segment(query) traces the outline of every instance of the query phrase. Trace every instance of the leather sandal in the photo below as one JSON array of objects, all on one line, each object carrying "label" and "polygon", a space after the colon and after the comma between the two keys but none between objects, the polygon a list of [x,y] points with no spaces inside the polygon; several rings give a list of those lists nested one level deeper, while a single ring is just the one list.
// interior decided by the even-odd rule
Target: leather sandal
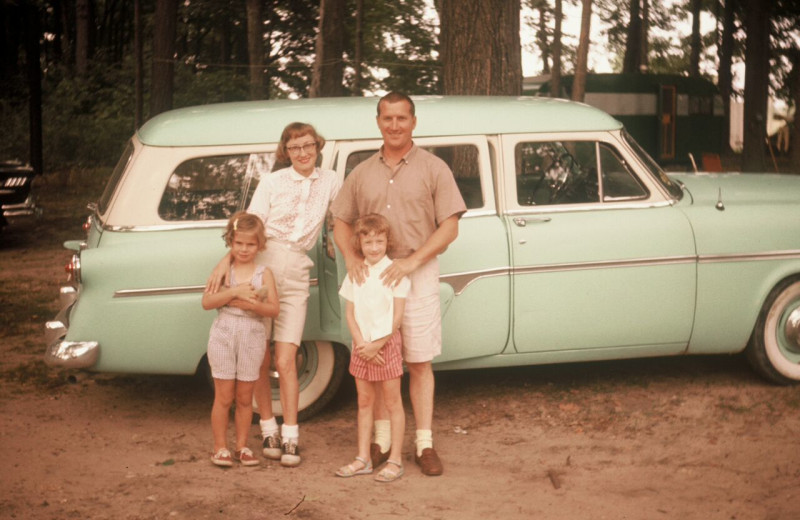
[{"label": "leather sandal", "polygon": [[404,468],[401,462],[389,459],[383,469],[373,478],[377,481],[386,483],[394,481],[400,478],[404,473]]},{"label": "leather sandal", "polygon": [[[361,457],[355,457],[354,462],[339,468],[336,472],[336,476],[347,478],[362,475],[371,474],[373,471],[372,461],[368,461]],[[357,469],[353,466],[356,462],[363,464],[364,468]]]}]

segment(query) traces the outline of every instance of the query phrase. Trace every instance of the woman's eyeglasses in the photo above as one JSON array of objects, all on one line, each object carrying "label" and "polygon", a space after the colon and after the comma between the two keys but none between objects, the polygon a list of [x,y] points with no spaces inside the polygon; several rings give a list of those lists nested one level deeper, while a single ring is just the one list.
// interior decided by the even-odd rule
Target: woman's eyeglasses
[{"label": "woman's eyeglasses", "polygon": [[308,143],[301,146],[290,146],[286,147],[287,152],[291,155],[299,155],[301,151],[307,154],[309,154],[316,151],[317,145],[316,141],[311,143]]}]

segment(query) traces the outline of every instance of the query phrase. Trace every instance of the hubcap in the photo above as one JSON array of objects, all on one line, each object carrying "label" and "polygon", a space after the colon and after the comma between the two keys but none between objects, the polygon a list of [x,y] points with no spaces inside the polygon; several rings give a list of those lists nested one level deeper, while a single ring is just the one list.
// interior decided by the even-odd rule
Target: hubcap
[{"label": "hubcap", "polygon": [[800,353],[800,307],[798,307],[789,314],[786,321],[784,332],[787,343],[787,348],[793,352]]}]

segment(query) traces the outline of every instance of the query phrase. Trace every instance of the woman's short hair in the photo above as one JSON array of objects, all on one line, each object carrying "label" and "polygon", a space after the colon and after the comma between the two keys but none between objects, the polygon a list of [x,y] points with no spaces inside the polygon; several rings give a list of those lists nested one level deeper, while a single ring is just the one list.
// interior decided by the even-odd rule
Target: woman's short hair
[{"label": "woman's short hair", "polygon": [[326,141],[315,129],[312,125],[300,122],[294,122],[287,125],[282,132],[277,152],[276,151],[277,160],[282,163],[288,163],[290,160],[287,149],[287,144],[289,140],[307,135],[311,135],[317,145],[318,154],[324,146]]},{"label": "woman's short hair", "polygon": [[393,240],[388,219],[382,215],[375,213],[369,213],[357,219],[354,224],[352,240],[355,250],[363,254],[361,247],[361,237],[367,236],[374,232],[376,235],[385,234],[387,238],[387,252],[391,250],[393,246]]},{"label": "woman's short hair", "polygon": [[225,233],[223,235],[223,239],[228,247],[231,247],[233,242],[235,233],[239,231],[246,233],[253,233],[256,237],[259,251],[266,249],[266,236],[264,224],[260,218],[253,214],[242,211],[233,214],[230,218],[227,224]]}]

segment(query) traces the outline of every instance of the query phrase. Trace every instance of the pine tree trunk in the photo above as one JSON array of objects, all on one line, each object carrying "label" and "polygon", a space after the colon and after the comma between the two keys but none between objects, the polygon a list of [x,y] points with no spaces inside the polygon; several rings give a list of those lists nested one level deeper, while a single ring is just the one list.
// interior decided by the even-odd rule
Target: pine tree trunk
[{"label": "pine tree trunk", "polygon": [[247,22],[247,34],[249,66],[249,98],[252,100],[264,99],[268,97],[265,86],[264,75],[263,21],[261,4],[261,0],[246,0]]},{"label": "pine tree trunk", "polygon": [[640,39],[642,34],[641,23],[641,19],[640,0],[630,0],[630,18],[627,33],[626,47],[623,62],[623,73],[639,73],[641,62],[641,51],[642,47]]},{"label": "pine tree trunk", "polygon": [[440,15],[441,24],[440,45],[443,66],[442,81],[444,95],[521,95],[522,83],[520,34],[520,0],[441,0]]},{"label": "pine tree trunk", "polygon": [[759,0],[744,0],[745,14],[746,41],[745,60],[744,129],[742,163],[742,171],[763,171],[765,167],[765,150],[770,48],[769,39],[769,3],[763,3]]},{"label": "pine tree trunk", "polygon": [[174,61],[177,17],[177,0],[159,0],[156,4],[153,49],[153,58],[150,99],[150,117],[171,109],[173,100]]},{"label": "pine tree trunk", "polygon": [[134,119],[135,129],[138,129],[144,122],[143,118],[144,110],[143,104],[144,81],[144,75],[142,21],[141,0],[134,0],[134,51],[135,73],[135,108]]},{"label": "pine tree trunk", "polygon": [[699,65],[701,49],[700,20],[700,14],[701,0],[692,0],[691,6],[692,14],[692,24],[691,43],[689,75],[695,77],[700,75]]},{"label": "pine tree trunk", "polygon": [[588,53],[590,41],[590,28],[592,4],[592,0],[582,0],[582,7],[581,26],[579,44],[577,53],[576,66],[571,95],[571,99],[575,101],[583,101],[585,97],[585,91],[588,60]]},{"label": "pine tree trunk", "polygon": [[550,97],[560,97],[562,65],[561,61],[562,47],[562,41],[563,0],[555,0],[555,4],[553,46],[553,64],[551,72],[550,87]]},{"label": "pine tree trunk", "polygon": [[730,141],[730,112],[732,89],[732,59],[734,39],[735,5],[737,0],[724,0],[724,9],[722,19],[722,34],[719,49],[719,58],[718,85],[723,104],[724,117],[722,150],[726,152],[731,152]]},{"label": "pine tree trunk", "polygon": [[353,65],[354,73],[352,91],[355,96],[359,96],[363,95],[361,82],[362,78],[363,28],[363,11],[364,7],[363,0],[356,0],[356,18],[354,61]]},{"label": "pine tree trunk", "polygon": [[89,51],[89,41],[90,13],[89,0],[77,0],[75,5],[76,11],[75,44],[75,58],[76,74],[80,77],[85,77],[88,69]]},{"label": "pine tree trunk", "polygon": [[313,67],[311,88],[309,93],[309,97],[324,97],[339,96],[344,94],[343,80],[344,68],[343,58],[344,46],[344,33],[343,28],[346,11],[346,0],[321,0],[320,4],[319,29],[316,40],[316,55]]}]

